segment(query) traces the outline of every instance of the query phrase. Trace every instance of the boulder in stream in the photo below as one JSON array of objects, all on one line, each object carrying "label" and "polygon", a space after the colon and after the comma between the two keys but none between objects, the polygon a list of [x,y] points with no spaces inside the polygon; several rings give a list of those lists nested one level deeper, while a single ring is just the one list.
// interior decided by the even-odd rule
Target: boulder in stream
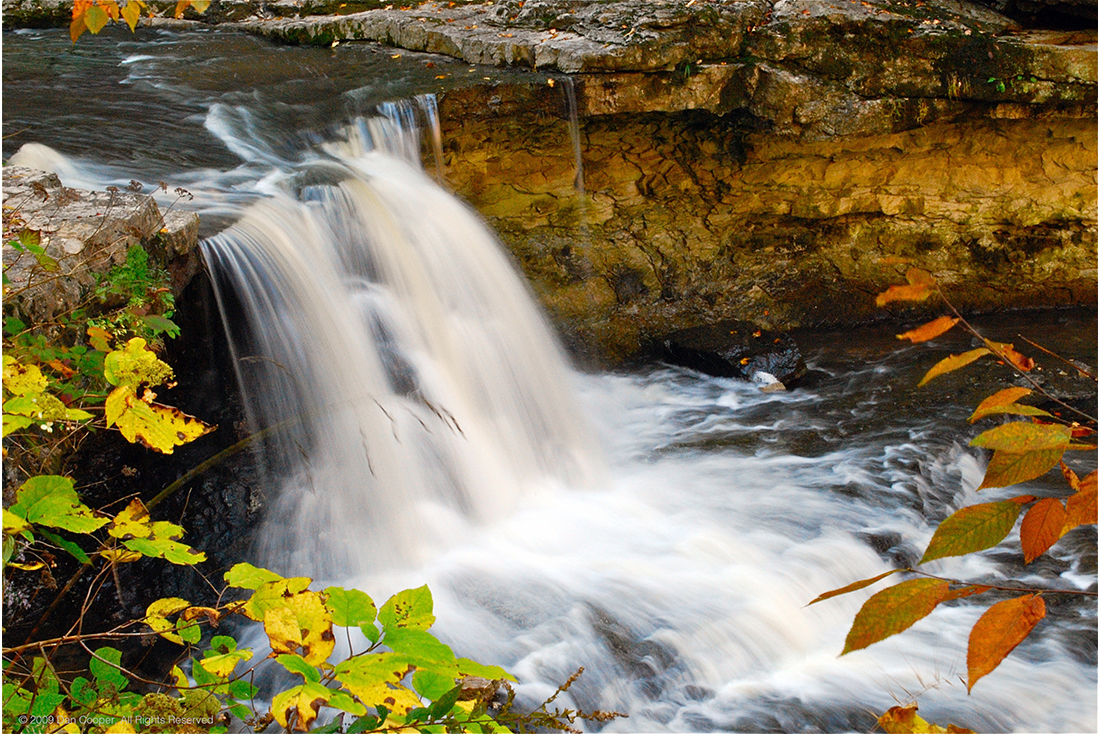
[{"label": "boulder in stream", "polygon": [[762,389],[771,390],[793,385],[806,375],[807,368],[800,351],[793,338],[787,333],[765,330],[750,322],[732,320],[680,330],[667,335],[662,341],[665,355],[670,362],[716,376],[740,378],[762,383]]}]

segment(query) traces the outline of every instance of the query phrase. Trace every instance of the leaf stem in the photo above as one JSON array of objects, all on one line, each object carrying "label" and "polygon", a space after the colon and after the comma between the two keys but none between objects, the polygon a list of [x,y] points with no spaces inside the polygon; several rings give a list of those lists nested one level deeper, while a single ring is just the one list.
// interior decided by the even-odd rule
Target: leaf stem
[{"label": "leaf stem", "polygon": [[976,582],[963,581],[939,576],[907,567],[904,571],[928,578],[966,586],[981,586],[990,589],[1017,592],[1025,592],[1041,594],[1066,594],[1097,597],[1099,592],[1090,591],[1031,587],[1008,586]]},{"label": "leaf stem", "polygon": [[937,283],[934,288],[941,299],[971,334],[985,342],[987,347],[1021,377],[1029,383],[1041,394],[1053,402],[1093,423],[1098,423],[1097,418],[1086,413],[1070,405],[1055,397],[1050,393],[1037,381],[1014,364],[1004,353],[985,337],[971,324],[966,320],[945,295]]}]

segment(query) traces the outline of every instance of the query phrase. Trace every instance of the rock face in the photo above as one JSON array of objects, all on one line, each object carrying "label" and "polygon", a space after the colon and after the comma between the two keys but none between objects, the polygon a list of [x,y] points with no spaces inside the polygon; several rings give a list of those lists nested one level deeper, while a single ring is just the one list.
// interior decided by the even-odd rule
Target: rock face
[{"label": "rock face", "polygon": [[111,267],[125,263],[128,249],[140,243],[150,252],[152,262],[169,271],[175,295],[179,295],[201,266],[197,245],[199,218],[194,214],[173,211],[164,216],[151,196],[119,191],[91,192],[64,187],[56,175],[18,166],[5,166],[2,173],[6,231],[28,233],[30,243],[42,248],[44,258],[29,251],[20,252],[6,242],[3,248],[3,260],[10,285],[5,287],[7,305],[38,323],[48,322],[84,302],[97,283],[96,276],[106,274]]},{"label": "rock face", "polygon": [[671,362],[716,376],[755,380],[765,383],[765,387],[779,383],[785,386],[794,386],[808,371],[797,344],[790,335],[761,329],[752,323],[743,321],[725,321],[715,324],[676,331],[661,340],[666,358]]}]

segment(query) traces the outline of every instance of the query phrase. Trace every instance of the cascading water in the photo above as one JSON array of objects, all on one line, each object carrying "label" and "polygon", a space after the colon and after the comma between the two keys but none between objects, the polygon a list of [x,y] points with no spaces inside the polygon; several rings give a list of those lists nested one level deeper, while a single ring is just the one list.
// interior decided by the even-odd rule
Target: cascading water
[{"label": "cascading water", "polygon": [[[963,351],[964,343],[898,348],[891,334],[868,331],[802,342],[820,383],[785,394],[763,394],[754,386],[657,365],[623,374],[580,375],[569,371],[524,287],[484,226],[407,157],[420,150],[419,126],[432,133],[430,171],[441,161],[429,98],[385,107],[381,116],[355,116],[335,134],[329,118],[300,103],[303,78],[315,90],[340,78],[339,103],[361,111],[382,101],[363,82],[368,63],[379,78],[398,73],[389,54],[346,43],[335,49],[284,49],[236,34],[163,34],[140,49],[93,47],[113,61],[92,66],[80,88],[97,88],[115,67],[123,78],[109,92],[126,103],[110,143],[146,109],[170,143],[149,155],[153,174],[40,150],[43,162],[80,172],[83,186],[121,184],[138,175],[158,176],[194,191],[206,222],[232,220],[232,227],[204,243],[256,425],[271,426],[266,455],[277,483],[266,488],[271,510],[255,562],[364,589],[376,599],[426,582],[434,592],[437,634],[464,656],[507,667],[519,677],[522,701],[540,700],[583,664],[587,671],[559,703],[624,711],[607,731],[845,731],[870,729],[878,712],[915,698],[925,719],[988,731],[1096,731],[1096,602],[1076,598],[1050,605],[1049,619],[968,697],[964,683],[966,633],[983,608],[971,599],[942,608],[904,633],[851,656],[837,657],[863,592],[805,608],[819,593],[912,561],[946,512],[976,501],[983,466],[957,436],[974,401],[912,388],[937,351]],[[1009,553],[937,561],[932,570],[953,577],[990,579],[1027,574],[1028,582],[1064,588],[1095,588],[1095,531],[1080,528],[1026,569]],[[10,68],[42,68],[41,59],[69,53],[69,37],[38,31],[4,38],[5,100],[25,105],[46,94],[33,119],[51,120],[53,83],[38,92],[11,86]],[[990,337],[1011,342],[1017,332],[1045,342],[1058,331],[1095,336],[1095,314],[1080,322],[1025,320],[991,326]],[[43,143],[75,140],[80,121],[67,119],[42,127]],[[225,63],[250,80],[254,93],[215,86]],[[24,124],[7,106],[4,129]],[[1080,356],[1095,354],[1095,341],[1078,346]],[[127,144],[117,158],[134,165]]]},{"label": "cascading water", "polygon": [[[237,354],[247,395],[266,396],[253,404],[254,419],[260,429],[291,421],[272,441],[272,457],[289,457],[288,473],[269,516],[261,558],[281,571],[338,578],[422,558],[423,546],[432,544],[430,504],[480,520],[515,510],[517,498],[547,482],[583,487],[594,480],[600,466],[570,393],[564,361],[541,315],[489,231],[465,206],[431,183],[417,167],[402,159],[420,149],[410,106],[383,108],[384,117],[356,121],[339,141],[325,145],[329,153],[301,164],[273,184],[271,197],[252,206],[235,225],[202,245],[221,291],[228,283],[233,301],[243,312],[249,353]],[[238,320],[223,311],[232,332]]]}]

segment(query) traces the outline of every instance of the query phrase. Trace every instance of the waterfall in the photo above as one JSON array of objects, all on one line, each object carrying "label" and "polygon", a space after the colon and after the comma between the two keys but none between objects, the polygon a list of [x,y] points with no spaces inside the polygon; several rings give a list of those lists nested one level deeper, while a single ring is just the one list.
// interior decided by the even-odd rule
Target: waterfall
[{"label": "waterfall", "polygon": [[278,425],[264,451],[273,478],[260,558],[280,572],[345,577],[391,565],[418,562],[430,544],[444,541],[428,532],[433,512],[457,513],[475,522],[515,510],[525,495],[549,484],[584,488],[599,474],[600,461],[576,409],[565,359],[524,284],[488,229],[467,207],[435,184],[418,166],[419,134],[411,105],[384,109],[381,117],[358,119],[321,152],[275,176],[270,196],[252,205],[232,227],[203,243],[246,395],[259,396],[249,407],[255,430]]}]

